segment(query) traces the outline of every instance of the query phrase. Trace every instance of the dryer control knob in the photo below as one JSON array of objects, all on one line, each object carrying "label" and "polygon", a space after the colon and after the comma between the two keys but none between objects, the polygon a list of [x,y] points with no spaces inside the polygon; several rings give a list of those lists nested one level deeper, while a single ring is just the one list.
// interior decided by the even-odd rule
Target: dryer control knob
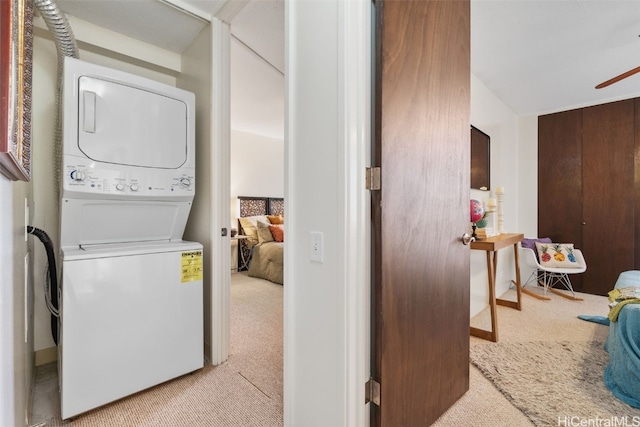
[{"label": "dryer control knob", "polygon": [[130,186],[130,190],[134,192],[138,191],[139,190],[139,186],[136,184],[131,184]]},{"label": "dryer control knob", "polygon": [[115,185],[116,189],[116,190],[120,191],[124,191],[125,185],[123,183],[119,183]]},{"label": "dryer control knob", "polygon": [[83,171],[77,170],[73,170],[70,174],[70,178],[73,180],[77,182],[83,181],[85,177],[85,175]]},{"label": "dryer control knob", "polygon": [[186,188],[190,186],[191,184],[191,183],[190,179],[186,178],[181,178],[179,182],[181,187]]}]

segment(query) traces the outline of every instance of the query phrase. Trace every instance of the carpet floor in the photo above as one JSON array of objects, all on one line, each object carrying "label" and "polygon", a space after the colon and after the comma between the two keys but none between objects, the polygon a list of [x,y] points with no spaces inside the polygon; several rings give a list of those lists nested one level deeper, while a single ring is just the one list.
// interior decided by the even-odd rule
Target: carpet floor
[{"label": "carpet floor", "polygon": [[[36,384],[33,426],[169,426],[218,427],[251,426],[278,427],[283,425],[282,378],[282,286],[239,274],[232,274],[232,316],[231,354],[228,362],[218,367],[208,366],[192,374],[176,379],[77,417],[71,422],[62,422],[57,412],[57,373],[49,367],[49,389]],[[560,373],[569,372],[578,373],[585,368],[585,357],[608,357],[598,352],[607,335],[608,327],[578,319],[577,315],[606,315],[608,310],[606,297],[581,294],[585,301],[571,301],[555,296],[549,301],[541,301],[524,295],[522,312],[498,305],[499,343],[494,343],[470,336],[472,363],[470,367],[470,390],[434,423],[435,427],[467,426],[482,427],[524,427],[540,425],[559,425],[557,416],[574,416],[569,425],[585,425],[601,412],[601,400],[592,394],[595,387],[585,387],[584,396],[567,399],[565,395],[541,403],[534,419],[528,409],[518,407],[512,396],[508,396],[500,384],[492,382],[488,373],[492,369],[498,379],[508,369],[514,370],[516,378],[533,367],[538,371],[539,395],[553,393],[570,380],[561,379]],[[575,407],[555,409],[562,401],[586,399],[590,406],[578,415]],[[564,348],[569,357],[542,356],[546,351],[537,346],[543,342],[552,347]],[[488,328],[490,319],[488,308],[471,319],[472,326]],[[522,400],[533,400],[536,396],[530,387],[522,393]],[[599,359],[592,373],[597,375],[590,382],[599,383],[599,370],[603,362]],[[511,290],[501,297],[514,300],[515,292]],[[610,411],[615,416],[622,416],[628,412],[615,410]],[[473,363],[485,366],[487,377]],[[47,367],[38,367],[38,373],[46,372]],[[43,391],[48,396],[38,398]]]},{"label": "carpet floor", "polygon": [[537,342],[506,342],[489,345],[476,345],[471,348],[471,361],[501,392],[537,426],[554,426],[563,425],[562,420],[579,419],[605,419],[609,420],[636,419],[640,421],[640,409],[633,408],[615,397],[603,383],[603,373],[609,358],[601,342],[539,341]]},{"label": "carpet floor", "polygon": [[227,362],[219,366],[208,365],[197,371],[164,383],[65,421],[60,418],[56,363],[38,367],[31,425],[41,427],[75,426],[82,427],[115,427],[152,426],[183,427],[279,427],[283,425],[283,376],[282,307],[283,287],[264,280],[251,278],[242,273],[232,274],[230,356]]}]

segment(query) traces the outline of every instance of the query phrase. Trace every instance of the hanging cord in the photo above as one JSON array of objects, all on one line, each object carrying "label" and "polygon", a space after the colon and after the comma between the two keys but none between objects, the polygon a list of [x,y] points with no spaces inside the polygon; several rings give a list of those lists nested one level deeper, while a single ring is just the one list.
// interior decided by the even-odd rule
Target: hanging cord
[{"label": "hanging cord", "polygon": [[55,256],[53,244],[46,232],[32,226],[27,226],[27,233],[34,235],[41,241],[45,249],[47,257],[47,268],[45,274],[44,285],[46,305],[51,313],[51,332],[55,344],[58,345],[58,324],[57,317],[59,317],[59,294]]},{"label": "hanging cord", "polygon": [[60,181],[62,162],[62,110],[61,112],[64,67],[64,58],[68,56],[70,57],[79,58],[79,52],[75,38],[71,28],[64,14],[53,0],[34,0],[34,4],[41,14],[49,30],[53,37],[56,48],[58,61],[56,87],[56,121],[55,126],[53,158],[54,166],[54,179],[56,202],[59,208],[61,191],[60,188]]}]

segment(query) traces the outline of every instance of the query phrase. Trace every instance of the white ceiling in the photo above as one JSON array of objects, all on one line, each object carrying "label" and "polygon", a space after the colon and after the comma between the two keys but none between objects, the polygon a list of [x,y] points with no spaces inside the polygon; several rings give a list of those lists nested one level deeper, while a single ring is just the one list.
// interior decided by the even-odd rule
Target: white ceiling
[{"label": "white ceiling", "polygon": [[472,55],[472,72],[498,97],[518,115],[545,113],[601,103],[611,100],[640,96],[640,73],[606,88],[595,90],[596,85],[615,76],[640,66],[640,0],[571,0],[553,1],[531,0],[473,0],[471,25]]},{"label": "white ceiling", "polygon": [[[596,104],[618,99],[640,97],[640,73],[604,89],[595,90],[597,84],[640,65],[640,0],[471,0],[471,55],[472,73],[478,78],[517,115],[539,114]],[[184,50],[212,16],[230,23],[232,34],[232,75],[250,79],[256,87],[263,87],[266,81],[284,79],[275,76],[284,71],[284,0],[57,0],[63,10],[79,18],[179,53]],[[273,106],[284,112],[282,95],[270,103],[265,97],[272,96],[263,92],[256,103],[256,94],[235,77],[232,86],[233,126],[245,128],[250,121],[263,121],[259,128],[266,129],[273,118]],[[278,117],[270,132],[283,127],[283,118]],[[191,15],[177,12],[176,7],[189,11]]]}]

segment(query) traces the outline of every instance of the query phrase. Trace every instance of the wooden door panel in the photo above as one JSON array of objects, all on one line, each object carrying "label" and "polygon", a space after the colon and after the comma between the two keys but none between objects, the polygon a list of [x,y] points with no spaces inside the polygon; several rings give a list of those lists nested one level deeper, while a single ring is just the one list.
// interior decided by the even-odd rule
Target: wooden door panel
[{"label": "wooden door panel", "polygon": [[374,199],[375,273],[375,375],[381,383],[381,407],[374,410],[372,425],[393,426],[428,426],[469,389],[469,247],[462,245],[460,237],[469,227],[469,155],[470,64],[469,1],[386,1],[377,3],[379,20],[377,29],[379,37],[377,91],[377,155],[382,171],[382,190]]},{"label": "wooden door panel", "polygon": [[634,269],[640,269],[640,98],[635,98],[634,103],[635,117],[634,121],[635,133],[634,176],[634,186],[635,190],[634,197],[635,202],[634,207],[634,242],[639,242],[635,244]]},{"label": "wooden door panel", "polygon": [[583,223],[583,250],[588,267],[583,276],[583,292],[604,295],[613,288],[620,272],[634,268],[634,207],[635,203],[634,170],[635,151],[634,134],[634,100],[627,100],[585,108],[583,112]]},{"label": "wooden door panel", "polygon": [[[576,248],[582,249],[582,195],[583,191],[582,182],[582,109],[563,112],[540,116],[538,122],[538,237],[549,237],[555,242],[574,243]],[[582,277],[574,274],[571,278],[574,289],[578,291],[582,290]]]}]

